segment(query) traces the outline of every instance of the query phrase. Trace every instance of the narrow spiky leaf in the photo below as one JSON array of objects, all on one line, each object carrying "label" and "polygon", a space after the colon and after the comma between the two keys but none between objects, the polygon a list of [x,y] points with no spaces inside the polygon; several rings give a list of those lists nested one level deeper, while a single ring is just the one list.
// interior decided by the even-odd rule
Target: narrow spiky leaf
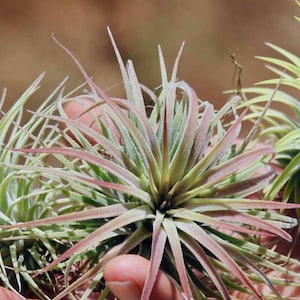
[{"label": "narrow spiky leaf", "polygon": [[142,293],[141,300],[149,300],[150,296],[157,277],[163,256],[167,236],[161,225],[164,218],[164,214],[157,213],[153,225],[153,235],[151,247],[151,253],[150,262],[149,266],[146,281]]}]

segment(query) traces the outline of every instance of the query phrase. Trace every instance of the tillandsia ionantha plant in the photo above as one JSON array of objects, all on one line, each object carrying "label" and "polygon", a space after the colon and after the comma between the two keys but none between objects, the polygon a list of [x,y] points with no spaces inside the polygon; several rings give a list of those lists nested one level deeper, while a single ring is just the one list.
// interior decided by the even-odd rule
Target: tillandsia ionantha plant
[{"label": "tillandsia ionantha plant", "polygon": [[[267,68],[281,78],[266,80],[258,83],[259,86],[250,88],[244,88],[243,93],[247,98],[243,105],[247,105],[252,112],[247,114],[248,119],[256,120],[260,115],[262,109],[261,105],[267,102],[272,92],[272,86],[279,84],[279,88],[274,96],[273,103],[278,106],[268,109],[260,125],[262,129],[257,139],[274,145],[276,151],[276,155],[273,163],[278,173],[275,179],[264,191],[265,197],[267,199],[273,200],[279,196],[285,202],[291,201],[296,203],[300,203],[300,100],[299,94],[300,88],[300,57],[280,47],[270,43],[266,44],[284,58],[263,57],[259,56],[258,58],[268,63]],[[300,218],[299,211],[297,209],[298,219]],[[300,23],[300,19],[296,17],[296,20]],[[271,88],[265,86],[271,86]]]},{"label": "tillandsia ionantha plant", "polygon": [[[33,162],[25,159],[19,153],[10,151],[9,148],[18,147],[28,147],[30,143],[34,147],[42,141],[50,145],[52,140],[55,140],[54,131],[50,131],[46,129],[48,120],[34,117],[23,125],[23,106],[36,91],[44,75],[40,75],[24,93],[16,103],[6,113],[1,109],[0,132],[0,224],[12,224],[40,219],[53,214],[54,207],[51,207],[51,202],[56,200],[56,190],[50,180],[43,181],[38,174],[33,174],[29,177],[17,172],[13,169],[8,167],[9,164],[20,164],[22,160],[25,165],[32,165]],[[32,286],[38,296],[41,292],[39,285],[42,281],[34,281],[30,275],[30,270],[44,266],[45,264],[40,257],[55,256],[58,246],[62,246],[64,250],[68,249],[55,241],[54,237],[50,240],[43,238],[39,239],[41,229],[34,228],[31,233],[36,235],[35,240],[29,239],[24,232],[17,237],[9,233],[1,233],[0,256],[0,280],[1,284],[19,291],[23,291]],[[50,113],[53,109],[53,105],[48,107],[48,103],[51,99],[51,96],[45,100],[39,110],[39,112]],[[4,89],[0,104],[0,108],[4,105],[6,91]],[[51,277],[49,273],[45,273],[44,281],[46,281]],[[36,156],[36,160],[42,160],[45,155]],[[33,139],[33,134],[39,132]]]},{"label": "tillandsia ionantha plant", "polygon": [[[38,147],[55,144],[60,137],[57,133],[57,128],[49,123],[48,119],[34,115],[27,122],[24,117],[24,107],[39,87],[45,74],[41,74],[6,113],[2,108],[5,102],[6,90],[4,90],[0,102],[0,110],[1,114],[0,123],[0,225],[13,224],[35,220],[43,219],[47,216],[55,216],[64,212],[79,210],[84,204],[68,198],[62,198],[58,182],[47,178],[42,178],[38,172],[19,172],[11,165],[20,164],[28,167],[40,166],[46,159],[46,154],[40,154],[33,158],[28,159],[16,152],[12,152],[10,148]],[[63,268],[58,268],[54,271],[49,271],[35,279],[31,276],[38,269],[46,266],[48,261],[52,261],[71,246],[73,241],[86,235],[87,226],[84,231],[72,227],[72,235],[69,234],[70,226],[57,224],[50,228],[31,228],[27,230],[16,232],[1,231],[0,254],[0,286],[4,286],[21,293],[25,296],[30,294],[29,290],[42,299],[46,297],[44,287],[47,287],[48,294],[57,294],[61,285],[59,278],[63,278]],[[36,113],[52,114],[56,108],[56,104],[52,101],[62,90],[66,80],[64,80],[41,104]]]},{"label": "tillandsia ionantha plant", "polygon": [[[12,224],[40,219],[48,215],[53,215],[54,210],[54,206],[51,207],[51,203],[56,201],[56,192],[55,185],[48,180],[44,182],[38,174],[31,174],[30,177],[15,171],[14,169],[7,167],[10,164],[19,164],[22,162],[26,165],[31,165],[34,163],[25,159],[19,153],[10,151],[9,148],[18,147],[28,147],[30,143],[35,148],[37,144],[45,142],[49,145],[55,138],[53,130],[47,130],[47,120],[36,117],[31,118],[28,122],[23,123],[23,106],[37,90],[44,75],[40,75],[15,104],[11,107],[7,113],[1,110],[0,131],[0,224]],[[0,280],[1,284],[20,291],[24,291],[29,287],[33,287],[38,296],[41,292],[39,285],[43,280],[48,282],[51,277],[50,273],[46,273],[44,277],[41,281],[34,281],[30,275],[30,270],[44,266],[45,262],[40,258],[50,256],[56,257],[58,247],[67,248],[59,244],[53,237],[51,240],[43,238],[39,239],[41,229],[35,228],[30,232],[36,236],[35,240],[29,239],[25,231],[16,238],[13,234],[5,233],[1,234],[0,257]],[[54,107],[47,106],[52,97],[57,90],[55,90],[51,96],[43,102],[38,112],[51,113]],[[2,107],[5,100],[5,90],[0,105]],[[42,160],[45,155],[35,157],[38,160]],[[33,138],[34,133],[39,133]]]},{"label": "tillandsia ionantha plant", "polygon": [[[247,110],[238,111],[239,97],[234,95],[220,110],[216,110],[212,103],[200,100],[193,89],[186,82],[177,80],[177,71],[182,48],[177,56],[170,78],[168,77],[162,52],[159,47],[159,56],[162,84],[153,92],[138,81],[131,61],[124,65],[113,38],[109,32],[122,73],[127,99],[110,97],[92,81],[72,54],[62,46],[80,68],[91,91],[77,96],[65,96],[61,93],[55,103],[56,111],[39,111],[33,115],[55,129],[55,138],[32,145],[13,145],[8,147],[12,155],[23,153],[25,161],[23,165],[13,161],[6,165],[15,169],[18,176],[35,177],[56,187],[58,200],[62,197],[83,205],[81,209],[57,210],[35,220],[18,220],[18,223],[1,226],[0,236],[1,242],[9,236],[18,241],[27,238],[35,241],[55,236],[57,241],[62,244],[70,239],[66,236],[61,237],[55,233],[65,226],[69,235],[77,228],[86,230],[86,236],[80,236],[73,240],[73,245],[56,258],[51,255],[49,265],[37,265],[36,270],[24,271],[34,280],[47,272],[64,269],[65,285],[54,299],[61,299],[66,296],[76,300],[76,293],[85,283],[85,289],[79,299],[87,299],[100,286],[103,290],[99,299],[105,299],[109,292],[102,280],[104,266],[111,258],[124,253],[133,253],[147,258],[150,262],[148,276],[141,296],[142,300],[149,299],[159,270],[163,270],[174,282],[182,294],[182,299],[231,299],[231,293],[236,290],[252,295],[256,299],[285,299],[276,290],[276,285],[299,285],[300,275],[288,269],[289,264],[299,265],[298,261],[280,254],[259,244],[260,236],[278,236],[288,241],[293,240],[287,231],[297,225],[297,219],[281,214],[280,210],[296,208],[297,204],[259,199],[260,192],[273,181],[274,172],[270,165],[275,153],[272,146],[253,147],[250,142],[256,130],[251,131],[243,143],[238,140]],[[88,105],[81,115],[89,113],[94,117],[92,126],[87,126],[69,117],[66,108],[70,102]],[[275,270],[291,279],[267,278],[265,270]],[[261,282],[270,288],[270,295],[262,295],[255,284]],[[71,275],[75,264],[85,271],[77,278]],[[49,297],[44,293],[41,299]]]},{"label": "tillandsia ionantha plant", "polygon": [[[299,166],[300,158],[299,154],[300,148],[300,103],[298,97],[283,90],[278,90],[273,101],[281,104],[280,109],[276,108],[269,109],[261,125],[263,129],[260,135],[260,139],[267,139],[275,144],[274,146],[277,151],[276,160],[283,172],[281,172],[272,185],[268,189],[266,198],[275,199],[285,184],[286,186],[283,198],[288,201],[292,196],[295,202],[299,202]],[[300,58],[286,50],[272,44],[268,43],[269,46],[286,57],[290,62],[276,58],[260,57],[260,58],[281,68],[281,73],[285,70],[282,76],[281,83],[282,86],[286,85],[293,88],[298,92],[300,89]],[[271,91],[271,88],[262,87],[244,88],[245,93],[249,94],[249,98],[247,102],[252,110],[252,114],[247,116],[250,118],[257,117],[260,110],[258,103],[265,102]],[[262,81],[258,84],[274,84],[276,79]],[[270,66],[269,68],[277,74],[280,70]],[[250,94],[258,94],[254,97],[251,97]],[[283,111],[291,110],[290,114]]]}]

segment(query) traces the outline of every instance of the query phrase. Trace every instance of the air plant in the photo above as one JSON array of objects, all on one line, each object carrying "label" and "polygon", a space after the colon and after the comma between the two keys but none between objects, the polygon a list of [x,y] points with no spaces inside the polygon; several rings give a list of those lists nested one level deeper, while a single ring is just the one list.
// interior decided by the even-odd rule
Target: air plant
[{"label": "air plant", "polygon": [[247,114],[247,119],[255,120],[259,118],[262,108],[261,104],[267,103],[273,89],[265,86],[280,85],[273,100],[278,106],[268,110],[260,125],[262,129],[258,138],[263,141],[268,141],[268,143],[273,144],[276,151],[275,159],[273,162],[279,172],[272,184],[268,185],[265,191],[265,198],[273,200],[280,194],[284,202],[291,201],[299,204],[300,194],[300,132],[300,103],[297,94],[300,89],[300,58],[296,55],[280,47],[270,43],[266,44],[285,58],[259,57],[258,58],[268,63],[267,68],[282,78],[280,79],[271,79],[259,82],[257,87],[247,88],[243,89],[244,94],[249,98],[241,105],[250,107],[251,113]]},{"label": "air plant", "polygon": [[[0,103],[1,116],[0,123],[0,224],[3,225],[42,219],[48,216],[55,216],[63,211],[68,211],[72,206],[72,211],[79,209],[82,204],[68,198],[58,197],[61,195],[60,188],[54,180],[42,178],[37,172],[20,172],[11,166],[19,163],[28,168],[41,165],[46,159],[47,154],[40,154],[33,158],[28,159],[17,152],[12,152],[10,148],[16,148],[50,146],[56,142],[59,137],[56,127],[49,124],[49,120],[35,115],[26,121],[24,117],[24,107],[39,87],[45,74],[41,74],[6,113],[2,110],[5,100],[6,90],[4,90]],[[50,230],[36,228],[32,228],[28,231],[8,232],[10,231],[1,232],[0,255],[0,285],[25,294],[31,289],[38,297],[47,298],[42,288],[46,286],[49,292],[57,293],[60,285],[55,274],[63,273],[57,269],[54,273],[51,271],[46,273],[34,280],[31,276],[37,269],[45,266],[48,262],[56,258],[70,247],[76,234],[82,236],[73,229],[74,234],[70,237],[67,231],[69,227],[65,224],[62,228],[57,225]],[[41,104],[35,113],[53,113],[56,107],[55,103],[50,103],[55,96],[60,92],[66,81],[65,79]]]},{"label": "air plant", "polygon": [[[300,195],[300,104],[298,95],[300,88],[300,58],[294,54],[278,46],[268,43],[266,44],[285,58],[258,57],[268,63],[267,67],[282,79],[272,79],[259,82],[257,87],[242,89],[248,99],[241,106],[247,105],[251,111],[247,116],[248,119],[254,121],[260,118],[262,107],[268,100],[272,91],[272,86],[280,85],[273,100],[276,105],[268,109],[260,124],[261,130],[257,140],[273,145],[276,151],[276,155],[272,161],[273,166],[276,170],[276,178],[263,190],[263,198],[271,200],[278,199],[282,202],[288,202],[299,203]],[[294,232],[295,240],[292,247],[290,247],[290,254],[297,255],[296,248],[299,241],[299,226]],[[271,244],[277,245],[282,244],[279,238],[271,240]],[[300,220],[300,210],[297,208],[296,213],[298,221]]]},{"label": "air plant", "polygon": [[[242,91],[245,101],[241,102],[240,108],[247,107],[251,111],[247,114],[246,119],[256,122],[261,119],[260,125],[261,131],[257,137],[257,141],[273,145],[276,153],[271,163],[276,171],[276,175],[274,179],[264,190],[262,196],[264,199],[275,200],[283,202],[290,202],[299,203],[300,195],[300,106],[299,98],[300,82],[300,58],[296,55],[285,49],[271,43],[265,43],[280,56],[275,58],[258,56],[258,58],[267,63],[267,68],[278,77],[258,82],[255,87],[247,88],[243,88]],[[290,254],[297,256],[296,248],[299,241],[299,227],[294,232],[295,240],[290,250]],[[274,91],[274,86],[277,86],[273,99],[273,104],[266,112],[262,118],[261,113]],[[273,239],[272,244],[276,245],[281,244],[279,239]],[[298,208],[296,211],[298,222],[300,218],[300,210]],[[300,22],[299,18],[295,17],[298,22]],[[300,2],[296,3],[300,6]]]},{"label": "air plant", "polygon": [[[113,38],[109,32],[122,73],[127,99],[110,97],[92,81],[70,51],[63,47],[80,68],[91,91],[82,95],[69,97],[60,96],[57,100],[57,112],[36,112],[35,116],[54,123],[59,138],[50,143],[40,143],[35,147],[14,147],[11,153],[22,153],[30,163],[39,160],[39,164],[13,165],[19,174],[35,174],[57,186],[61,193],[71,200],[85,204],[82,210],[70,212],[58,212],[56,216],[49,216],[35,220],[1,226],[1,240],[4,234],[10,233],[18,237],[27,232],[28,237],[36,238],[32,230],[40,228],[55,235],[57,224],[82,228],[93,223],[95,228],[47,265],[37,269],[33,279],[51,270],[64,268],[66,286],[54,299],[60,299],[68,295],[73,298],[83,284],[89,284],[80,299],[86,299],[102,283],[103,267],[111,258],[124,253],[132,253],[143,256],[150,260],[150,267],[141,298],[145,300],[150,297],[159,269],[163,270],[174,282],[182,294],[183,299],[231,299],[231,292],[237,289],[258,299],[284,298],[276,291],[276,285],[298,285],[300,275],[288,270],[289,263],[299,265],[299,262],[259,245],[259,236],[278,236],[290,242],[291,238],[287,230],[297,225],[296,219],[281,214],[279,210],[299,207],[294,204],[259,199],[260,192],[271,183],[275,173],[269,165],[275,154],[272,146],[251,147],[249,142],[254,134],[254,129],[241,145],[238,139],[247,110],[237,111],[240,98],[234,95],[219,111],[211,103],[199,100],[194,90],[186,82],[177,80],[177,72],[182,46],[176,59],[170,78],[168,77],[162,52],[159,46],[159,58],[162,83],[154,92],[139,83],[131,61],[124,65]],[[81,102],[87,99],[92,103],[82,114],[89,113],[94,116],[93,128],[68,117],[65,108],[70,101]],[[83,275],[70,282],[71,268],[82,261],[86,269]],[[265,270],[275,270],[290,277],[291,281],[266,277]],[[256,287],[257,282],[265,283],[272,291],[270,295],[262,295]],[[51,164],[40,160],[41,155],[51,156],[59,162]],[[103,286],[102,300],[108,293],[108,289]],[[94,109],[101,110],[101,115],[96,114]],[[234,120],[229,126],[228,117]],[[67,141],[67,147],[62,141]]]}]

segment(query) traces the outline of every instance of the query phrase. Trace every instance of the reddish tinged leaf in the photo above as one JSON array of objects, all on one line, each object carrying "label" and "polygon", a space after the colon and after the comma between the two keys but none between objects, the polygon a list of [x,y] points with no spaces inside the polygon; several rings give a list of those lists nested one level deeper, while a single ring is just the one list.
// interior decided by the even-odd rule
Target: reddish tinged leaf
[{"label": "reddish tinged leaf", "polygon": [[241,224],[250,225],[254,227],[259,228],[265,231],[269,232],[282,238],[290,242],[292,241],[292,238],[290,234],[280,228],[269,223],[269,222],[248,214],[238,211],[225,211],[221,212],[210,212],[209,215],[210,217],[218,219],[229,222],[236,223],[237,225]]},{"label": "reddish tinged leaf", "polygon": [[143,128],[143,132],[142,133],[145,137],[150,149],[151,149],[156,160],[159,166],[161,163],[161,155],[157,138],[155,134],[155,132],[146,114],[144,114],[140,107],[127,100],[122,99],[114,98],[114,100],[120,107],[124,108],[135,115],[139,121],[139,125]]},{"label": "reddish tinged leaf", "polygon": [[240,280],[243,284],[251,290],[258,299],[263,299],[263,297],[245,273],[231,257],[217,242],[213,239],[199,226],[193,222],[185,222],[175,221],[177,227],[184,232],[196,240],[207,249],[213,253],[221,262],[223,262],[236,278]]},{"label": "reddish tinged leaf", "polygon": [[232,249],[229,248],[231,247],[226,247],[228,253],[232,255],[232,257],[236,257],[236,259],[244,265],[246,266],[264,282],[273,292],[278,298],[278,299],[283,300],[283,299],[275,287],[265,274],[258,269],[247,257],[240,252]]},{"label": "reddish tinged leaf", "polygon": [[224,197],[229,196],[227,197],[233,198],[237,197],[237,195],[241,194],[245,197],[263,189],[270,181],[275,175],[272,169],[268,172],[266,172],[260,175],[256,175],[249,178],[238,181],[232,183],[228,183],[215,188],[208,189],[207,194],[209,194],[213,197],[219,198],[220,197]]},{"label": "reddish tinged leaf", "polygon": [[[248,228],[241,226],[241,224],[232,224],[229,219],[228,222],[224,222],[221,218],[215,218],[214,216],[215,212],[211,213],[210,212],[203,214],[204,213],[199,213],[189,210],[180,210],[179,212],[174,214],[173,216],[175,217],[184,219],[198,222],[203,223],[203,227],[204,226],[208,225],[214,227],[219,227],[220,231],[227,230],[234,232],[238,232],[245,233],[251,235],[276,236],[276,233],[261,232],[257,229],[252,230]],[[226,211],[222,213],[227,214],[227,211]]]},{"label": "reddish tinged leaf", "polygon": [[[140,200],[149,205],[149,207],[153,207],[153,203],[151,201],[150,195],[142,190],[135,187],[116,183],[112,182],[108,182],[83,176],[79,173],[61,170],[62,169],[52,168],[40,167],[30,166],[26,165],[26,166],[7,165],[14,168],[19,169],[36,172],[40,172],[50,178],[59,178],[59,179],[63,178],[67,180],[76,180],[82,183],[87,184],[87,183],[96,187],[97,188],[101,187],[106,189],[110,189],[133,196]],[[120,201],[120,199],[116,199],[116,201]]]},{"label": "reddish tinged leaf", "polygon": [[262,189],[269,181],[274,175],[272,171],[259,175],[251,177],[253,178],[222,184],[213,186],[213,187],[201,185],[184,193],[183,192],[172,200],[176,206],[179,206],[186,202],[193,201],[193,198],[200,199],[206,198],[207,200],[210,196],[213,199],[222,197],[229,196],[234,199],[239,193],[243,193],[245,196],[249,195],[258,190]]},{"label": "reddish tinged leaf", "polygon": [[140,227],[134,232],[122,243],[113,247],[101,258],[99,262],[88,270],[79,278],[75,281],[69,285],[60,293],[52,300],[64,299],[63,297],[67,296],[71,292],[85,282],[92,279],[103,270],[103,268],[108,261],[114,257],[122,254],[127,253],[144,240],[149,238],[150,233],[145,230],[144,228]]},{"label": "reddish tinged leaf", "polygon": [[162,143],[162,159],[161,176],[161,180],[160,184],[159,189],[161,195],[165,195],[167,194],[169,190],[170,176],[169,168],[170,162],[170,137],[172,126],[172,122],[174,107],[174,102],[175,96],[174,98],[175,92],[175,87],[167,91],[169,92],[167,96],[168,100],[170,96],[171,101],[168,101],[168,105],[164,106],[163,122]]},{"label": "reddish tinged leaf", "polygon": [[277,210],[284,209],[291,209],[300,208],[300,204],[290,203],[284,203],[275,201],[261,200],[241,198],[196,198],[196,197],[186,202],[184,208],[200,212],[216,210],[232,209],[233,210],[244,209],[248,210],[255,209],[273,209]]},{"label": "reddish tinged leaf", "polygon": [[77,178],[89,183],[90,183],[99,187],[99,186],[107,189],[111,189],[126,194],[134,196],[139,199],[143,202],[147,204],[148,204],[149,207],[154,208],[154,206],[151,200],[151,196],[147,193],[140,189],[130,186],[120,184],[116,183],[103,181],[91,178],[83,177],[78,175]]},{"label": "reddish tinged leaf", "polygon": [[177,231],[176,226],[173,221],[170,220],[166,218],[163,222],[163,226],[167,235],[175,262],[177,271],[180,279],[182,288],[184,293],[187,298],[188,299],[192,299],[192,293],[190,287],[186,268],[184,260],[184,257],[180,241],[180,238]]},{"label": "reddish tinged leaf", "polygon": [[97,144],[101,145],[94,140],[90,135],[79,130],[82,124],[88,126],[90,132],[95,131],[90,134],[99,140],[99,136],[105,139],[106,138],[114,143],[117,148],[121,142],[120,134],[113,122],[108,116],[106,112],[108,106],[104,102],[99,99],[92,99],[92,97],[86,95],[86,96],[77,97],[69,99],[62,99],[57,104],[59,113],[65,118],[77,121],[77,125],[70,126],[70,125],[62,121],[59,127],[63,132],[65,139],[72,145],[74,145],[74,141],[79,145],[89,146],[90,144],[94,146]]},{"label": "reddish tinged leaf", "polygon": [[201,246],[195,241],[195,239],[181,232],[180,236],[181,240],[184,244],[191,252],[200,263],[203,267],[206,272],[225,300],[230,300],[231,298],[227,289],[224,283],[216,269]]},{"label": "reddish tinged leaf", "polygon": [[109,160],[84,151],[71,148],[55,147],[48,148],[39,148],[31,149],[33,148],[23,149],[13,149],[11,150],[27,153],[39,153],[58,154],[75,157],[80,159],[91,163],[115,175],[122,180],[127,183],[131,185],[139,186],[140,182],[139,178],[137,177],[131,172],[127,170],[121,166]]},{"label": "reddish tinged leaf", "polygon": [[175,83],[177,79],[176,76],[177,78],[177,73],[180,60],[180,59],[182,55],[183,50],[185,43],[186,42],[182,42],[181,46],[176,57],[171,76],[171,82],[174,83]]},{"label": "reddish tinged leaf", "polygon": [[75,212],[57,216],[26,222],[20,222],[16,224],[10,225],[4,225],[0,226],[0,229],[18,228],[22,228],[42,226],[60,223],[74,222],[79,221],[93,219],[98,219],[115,217],[122,214],[126,213],[130,209],[134,208],[137,204],[116,204],[102,207],[94,208],[78,212]]},{"label": "reddish tinged leaf", "polygon": [[164,89],[162,90],[167,89],[168,82],[168,78],[166,68],[165,61],[162,50],[160,45],[158,45],[158,50],[160,66],[161,77],[162,87]]},{"label": "reddish tinged leaf", "polygon": [[96,143],[105,149],[114,159],[121,163],[122,162],[122,158],[124,154],[123,152],[121,153],[120,149],[112,142],[108,139],[102,134],[98,132],[86,125],[76,120],[73,120],[69,118],[59,117],[61,116],[48,115],[38,114],[34,114],[34,115],[52,120],[54,120],[60,122],[60,123],[69,125],[77,129],[84,134],[94,141]]},{"label": "reddish tinged leaf", "polygon": [[241,124],[243,120],[246,113],[246,111],[244,111],[235,121],[232,126],[228,129],[224,136],[214,145],[212,147],[208,152],[204,158],[202,164],[200,161],[199,164],[201,166],[196,166],[196,171],[198,168],[198,175],[201,168],[201,170],[202,170],[210,165],[214,163],[222,157],[236,141],[239,134],[241,130]]},{"label": "reddish tinged leaf", "polygon": [[151,249],[151,254],[149,267],[146,279],[141,298],[141,300],[146,300],[150,299],[151,293],[153,289],[157,276],[163,256],[165,247],[166,240],[167,236],[161,225],[164,218],[164,215],[157,212],[153,226],[153,231]]},{"label": "reddish tinged leaf", "polygon": [[144,205],[134,209],[132,209],[121,215],[115,218],[103,225],[92,233],[87,236],[65,252],[59,257],[37,273],[34,275],[36,276],[49,270],[70,257],[74,255],[77,255],[83,252],[91,249],[107,238],[107,234],[108,234],[120,228],[141,220],[149,219],[153,218],[153,216],[147,205]]},{"label": "reddish tinged leaf", "polygon": [[231,175],[240,170],[244,170],[248,166],[265,155],[274,154],[274,149],[271,147],[265,147],[263,148],[257,149],[247,152],[245,152],[233,158],[226,161],[226,162],[219,165],[204,173],[194,185],[194,187],[205,184],[209,186],[213,186],[215,184],[219,182],[223,179]]},{"label": "reddish tinged leaf", "polygon": [[182,194],[187,190],[187,194],[189,190],[197,181],[202,172],[207,168],[214,163],[223,155],[227,152],[229,148],[234,142],[238,136],[240,132],[242,119],[244,118],[245,111],[235,122],[228,130],[222,139],[214,146],[210,150],[184,177],[184,178],[175,185],[172,191],[173,195],[180,195],[178,200],[174,200],[178,206],[179,202],[180,203],[183,196]]},{"label": "reddish tinged leaf", "polygon": [[170,172],[172,176],[169,181],[172,187],[177,181],[181,179],[186,167],[191,150],[193,146],[197,127],[198,119],[198,98],[194,90],[185,83],[181,82],[179,86],[186,93],[188,98],[187,103],[188,113],[184,130],[183,134],[178,147],[170,164]]},{"label": "reddish tinged leaf", "polygon": [[54,38],[55,42],[71,57],[80,70],[91,89],[97,94],[112,108],[112,112],[114,112],[115,116],[111,116],[114,121],[119,120],[122,122],[125,127],[130,133],[131,137],[134,141],[134,143],[138,148],[140,155],[144,156],[144,163],[150,165],[154,176],[154,180],[158,178],[157,185],[159,181],[159,173],[160,175],[158,163],[152,151],[153,149],[157,149],[152,145],[151,147],[147,144],[143,135],[136,127],[132,121],[114,101],[101,89],[91,80],[82,66],[70,50],[69,50]]},{"label": "reddish tinged leaf", "polygon": [[134,232],[130,234],[126,240],[120,244],[117,245],[110,249],[101,259],[101,264],[105,265],[109,260],[118,255],[129,253],[133,248],[139,245],[145,240],[149,238],[151,238],[152,234],[151,232],[147,230],[144,226],[139,226]]},{"label": "reddish tinged leaf", "polygon": [[205,101],[202,105],[205,107],[203,112],[201,116],[201,119],[198,125],[194,142],[186,169],[186,171],[190,170],[197,161],[199,161],[209,143],[210,138],[212,133],[208,131],[212,130],[211,129],[210,127],[212,118],[213,118],[214,106],[210,103]]}]

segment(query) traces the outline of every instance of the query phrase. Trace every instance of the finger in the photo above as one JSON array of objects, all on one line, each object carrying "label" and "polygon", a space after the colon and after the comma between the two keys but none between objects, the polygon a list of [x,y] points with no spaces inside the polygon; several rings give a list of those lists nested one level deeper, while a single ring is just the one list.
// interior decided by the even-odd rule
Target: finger
[{"label": "finger", "polygon": [[[101,133],[102,131],[96,119],[102,123],[111,134],[113,134],[117,141],[121,143],[121,137],[119,131],[114,123],[107,114],[103,114],[103,111],[105,104],[99,105],[101,104],[87,98],[78,98],[78,99],[66,102],[63,106],[64,111],[67,117],[72,120],[76,120],[81,123],[91,128],[97,132]],[[92,145],[95,143],[92,138],[86,137]],[[71,137],[76,140],[75,136],[70,132],[68,132]],[[63,123],[62,129],[66,128]]]},{"label": "finger", "polygon": [[[139,300],[141,296],[146,279],[149,265],[149,261],[142,257],[137,255],[125,254],[127,255],[121,255],[111,260],[106,266],[104,270],[104,276],[106,284],[117,298],[121,300]],[[150,300],[181,300],[182,298],[178,290],[174,286],[163,272],[160,272],[156,280]]]},{"label": "finger", "polygon": [[[66,102],[63,107],[65,113],[68,118],[72,120],[76,120],[85,125],[97,131],[99,131],[99,129],[95,121],[95,116],[99,117],[100,119],[101,114],[101,110],[99,106],[94,107],[94,105],[96,104],[92,100],[85,98],[81,98],[80,100],[76,101],[74,100]],[[68,130],[68,134],[75,140],[76,140],[75,136],[69,131]],[[66,125],[62,124],[62,129],[64,129]],[[90,111],[90,107],[93,107],[92,109]],[[93,143],[92,139],[89,141]]]},{"label": "finger", "polygon": [[25,300],[25,298],[24,298],[20,295],[18,295],[18,294],[8,290],[9,289],[3,288],[5,287],[0,287],[0,299],[11,300]]},{"label": "finger", "polygon": [[65,103],[63,107],[66,114],[70,119],[77,120],[86,125],[89,126],[93,127],[95,129],[99,129],[96,124],[95,121],[95,117],[99,117],[100,118],[102,114],[101,107],[102,106],[97,106],[95,101],[92,100],[87,98],[80,98],[80,99],[69,101]]}]

